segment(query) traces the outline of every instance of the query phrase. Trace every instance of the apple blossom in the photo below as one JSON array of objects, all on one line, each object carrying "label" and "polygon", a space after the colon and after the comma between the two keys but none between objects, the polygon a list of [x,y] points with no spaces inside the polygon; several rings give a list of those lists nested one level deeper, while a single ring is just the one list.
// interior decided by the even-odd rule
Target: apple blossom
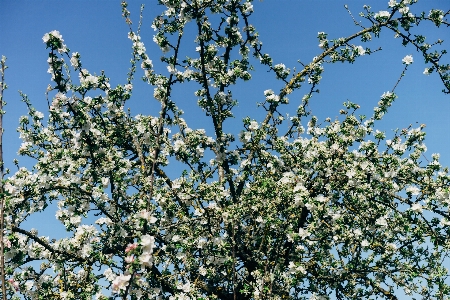
[{"label": "apple blossom", "polygon": [[404,64],[408,65],[413,63],[413,59],[412,55],[409,55],[405,56],[402,60]]}]

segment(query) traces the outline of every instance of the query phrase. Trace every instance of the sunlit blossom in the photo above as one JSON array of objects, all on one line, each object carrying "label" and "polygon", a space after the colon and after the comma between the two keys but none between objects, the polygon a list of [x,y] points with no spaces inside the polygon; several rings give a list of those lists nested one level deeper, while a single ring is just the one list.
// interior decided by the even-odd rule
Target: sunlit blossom
[{"label": "sunlit blossom", "polygon": [[406,56],[402,59],[402,62],[407,65],[411,64],[413,63],[413,59],[412,55],[408,55]]}]

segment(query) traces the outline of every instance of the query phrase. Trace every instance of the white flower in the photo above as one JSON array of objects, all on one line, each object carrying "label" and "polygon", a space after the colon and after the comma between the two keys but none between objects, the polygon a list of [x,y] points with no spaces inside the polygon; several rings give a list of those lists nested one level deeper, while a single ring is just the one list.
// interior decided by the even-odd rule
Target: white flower
[{"label": "white flower", "polygon": [[365,55],[366,51],[362,46],[357,46],[353,47],[355,48],[360,56]]},{"label": "white flower", "polygon": [[36,110],[35,115],[38,119],[42,119],[44,116],[45,115],[41,112],[37,111]]},{"label": "white flower", "polygon": [[397,250],[397,246],[393,243],[389,243],[387,244],[386,245],[386,250],[390,251],[394,252],[393,251]]},{"label": "white flower", "polygon": [[328,300],[328,297],[319,295],[317,295],[314,293],[310,298],[310,300]]},{"label": "white flower", "polygon": [[181,140],[176,140],[174,143],[174,144],[173,148],[175,152],[177,152],[186,144]]},{"label": "white flower", "polygon": [[406,192],[408,192],[412,194],[413,195],[418,195],[420,192],[419,188],[415,186],[410,186],[406,188]]},{"label": "white flower", "polygon": [[422,205],[419,203],[415,203],[411,206],[411,210],[417,212],[422,212]]},{"label": "white flower", "polygon": [[279,100],[279,96],[274,94],[273,90],[269,89],[264,91],[264,95],[266,96],[266,100],[269,102],[278,102]]},{"label": "white flower", "polygon": [[76,226],[80,225],[81,221],[81,216],[74,216],[70,218],[70,223]]},{"label": "white flower", "polygon": [[34,284],[34,282],[32,281],[27,281],[25,284],[27,290],[31,290],[33,288]]},{"label": "white flower", "polygon": [[181,286],[181,288],[185,293],[189,293],[191,289],[190,284],[190,282],[189,282],[185,283],[185,284]]},{"label": "white flower", "polygon": [[153,67],[152,60],[148,59],[144,60],[141,64],[141,68],[144,69],[149,69]]},{"label": "white flower", "polygon": [[179,179],[175,179],[174,181],[173,179],[172,185],[172,189],[179,189],[181,187],[182,181]]},{"label": "white flower", "polygon": [[62,42],[63,42],[62,36],[59,32],[59,31],[54,30],[49,33],[47,33],[43,36],[42,40],[43,38],[44,43],[47,43],[50,38],[50,35],[56,38]]},{"label": "white flower", "polygon": [[387,11],[381,11],[377,13],[374,16],[375,19],[381,18],[385,18],[387,19],[390,15],[391,14]]},{"label": "white flower", "polygon": [[83,69],[79,74],[80,82],[83,87],[88,87],[89,85],[90,84],[96,87],[98,83],[98,79],[96,76],[90,75],[88,71],[85,69]]},{"label": "white flower", "polygon": [[13,195],[14,194],[18,191],[18,189],[12,185],[9,182],[5,184],[4,189],[9,193]]},{"label": "white flower", "polygon": [[205,244],[207,243],[207,239],[205,238],[200,238],[198,241],[198,243],[197,248],[198,248],[202,249]]},{"label": "white flower", "polygon": [[97,292],[95,295],[95,300],[100,300],[105,298],[105,297],[101,292]]},{"label": "white flower", "polygon": [[306,230],[305,230],[302,228],[300,228],[299,231],[299,233],[298,233],[301,238],[304,239],[304,238],[309,236],[310,235],[312,234],[310,233]]},{"label": "white flower", "polygon": [[251,2],[246,2],[246,4],[245,2],[243,6],[244,10],[243,8],[243,13],[247,13],[245,14],[252,12],[253,12],[253,4],[252,6]]},{"label": "white flower", "polygon": [[249,128],[251,131],[256,130],[259,128],[258,122],[254,121],[251,121],[250,124]]},{"label": "white flower", "polygon": [[295,192],[299,191],[304,192],[308,191],[307,190],[306,186],[305,188],[304,185],[301,183],[297,183],[293,190]]},{"label": "white flower", "polygon": [[295,175],[294,176],[293,172],[286,172],[282,174],[284,175],[283,176],[279,181],[280,183],[285,184],[293,182]]},{"label": "white flower", "polygon": [[218,207],[216,202],[212,202],[208,204],[209,205],[205,207],[205,208],[213,210],[213,209],[217,209]]},{"label": "white flower", "polygon": [[319,44],[319,47],[323,49],[327,44],[328,42],[328,40],[324,39],[325,40],[321,40]]},{"label": "white flower", "polygon": [[176,74],[177,73],[177,69],[172,65],[171,65],[167,66],[167,68],[168,72],[172,74]]},{"label": "white flower", "polygon": [[78,68],[79,66],[78,55],[80,54],[77,52],[73,52],[70,61],[71,64],[74,68]]},{"label": "white flower", "polygon": [[376,224],[382,226],[387,226],[387,222],[385,218],[383,217],[380,218],[376,220]]},{"label": "white flower", "polygon": [[141,265],[141,267],[143,270],[146,266],[151,267],[152,267],[153,263],[153,258],[151,254],[149,253],[142,253],[144,254],[140,255],[138,259]]},{"label": "white flower", "polygon": [[129,32],[128,34],[128,38],[133,41],[138,41],[140,40],[140,36],[135,34],[134,32]]},{"label": "white flower", "polygon": [[153,248],[155,248],[155,239],[153,236],[147,235],[143,235],[141,238],[140,244],[144,247],[143,251],[151,254],[153,252]]},{"label": "white flower", "polygon": [[363,240],[361,243],[361,246],[364,247],[368,247],[369,246],[369,242],[367,240]]},{"label": "white flower", "polygon": [[107,188],[109,184],[110,180],[108,179],[110,178],[104,177],[101,179],[103,188]]},{"label": "white flower", "polygon": [[264,95],[267,96],[274,93],[273,90],[269,89],[264,91]]},{"label": "white flower", "polygon": [[403,7],[399,9],[399,12],[404,15],[405,13],[406,15],[409,11],[409,7]]},{"label": "white flower", "polygon": [[112,283],[112,290],[116,292],[120,291],[121,290],[125,290],[129,283],[130,278],[131,280],[131,275],[122,275],[124,274],[117,276]]},{"label": "white flower", "polygon": [[303,197],[301,195],[297,194],[294,197],[294,199],[295,203],[294,201],[295,206],[299,206],[303,207],[304,206]]},{"label": "white flower", "polygon": [[50,37],[49,33],[48,33],[44,34],[44,35],[42,39],[44,43],[47,43],[50,38]]},{"label": "white flower", "polygon": [[138,216],[143,219],[147,220],[148,222],[152,224],[156,223],[157,219],[156,217],[150,214],[150,212],[144,210],[140,212],[139,212]]},{"label": "white flower", "polygon": [[428,17],[437,25],[441,24],[443,20],[445,13],[444,15],[444,11],[435,9],[431,9],[433,10],[430,10]]},{"label": "white flower", "polygon": [[125,259],[124,259],[126,263],[130,264],[131,263],[135,260],[134,256],[130,255],[132,256],[126,256]]},{"label": "white flower", "polygon": [[203,276],[205,276],[207,274],[207,270],[202,266],[200,266],[199,269],[199,273]]},{"label": "white flower", "polygon": [[276,65],[275,64],[274,69],[277,69],[281,71],[286,69],[286,66],[282,63]]},{"label": "white flower", "polygon": [[203,212],[204,211],[195,209],[194,214],[194,216],[202,216],[203,214]]},{"label": "white flower", "polygon": [[397,4],[396,0],[390,0],[388,3],[389,7],[395,7]]},{"label": "white flower", "polygon": [[112,223],[111,219],[104,217],[102,217],[95,221],[95,223],[100,225],[104,224],[108,225],[108,226],[113,224],[113,221]]},{"label": "white flower", "polygon": [[450,226],[450,220],[446,219],[447,218],[442,218],[440,221],[441,226]]},{"label": "white flower", "polygon": [[407,65],[411,64],[413,63],[413,59],[412,55],[408,55],[406,56],[402,59],[402,62]]},{"label": "white flower", "polygon": [[296,266],[294,262],[290,261],[288,266],[289,270],[290,273],[293,274],[298,273],[296,272],[301,272],[302,274],[306,274],[306,271],[304,267],[302,266]]},{"label": "white flower", "polygon": [[204,149],[199,146],[196,147],[196,152],[198,156],[202,157],[204,153]]},{"label": "white flower", "polygon": [[314,204],[310,203],[306,203],[304,206],[310,211],[315,211],[317,208]]},{"label": "white flower", "polygon": [[302,266],[298,266],[297,269],[297,271],[301,272],[302,274],[306,274],[306,271],[304,267]]},{"label": "white flower", "polygon": [[430,75],[429,68],[425,68],[424,72],[422,73],[425,75]]},{"label": "white flower", "polygon": [[391,92],[387,91],[388,92],[383,93],[381,97],[383,99],[384,98],[388,98],[392,96],[393,94]]},{"label": "white flower", "polygon": [[328,200],[328,198],[323,196],[324,195],[318,195],[316,198],[316,200],[323,203],[323,202],[327,202]]},{"label": "white flower", "polygon": [[356,172],[354,170],[350,170],[346,172],[346,176],[350,179],[355,175],[356,175]]}]

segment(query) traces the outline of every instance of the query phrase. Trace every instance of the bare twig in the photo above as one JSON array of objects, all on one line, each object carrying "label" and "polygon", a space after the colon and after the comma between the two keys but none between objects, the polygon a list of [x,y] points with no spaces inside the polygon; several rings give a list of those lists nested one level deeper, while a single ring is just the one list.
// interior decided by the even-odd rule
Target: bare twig
[{"label": "bare twig", "polygon": [[403,77],[404,77],[405,73],[407,69],[408,65],[405,65],[405,67],[397,81],[395,85],[391,91],[393,93]]},{"label": "bare twig", "polygon": [[3,92],[6,87],[4,83],[4,73],[7,67],[5,63],[6,61],[6,57],[2,56],[1,63],[1,71],[0,94],[0,178],[1,182],[0,187],[0,240],[0,259],[2,294],[2,299],[6,300],[6,293],[5,270],[4,247],[4,196],[3,181],[4,173],[3,150],[2,144],[3,128],[2,120],[3,114]]}]

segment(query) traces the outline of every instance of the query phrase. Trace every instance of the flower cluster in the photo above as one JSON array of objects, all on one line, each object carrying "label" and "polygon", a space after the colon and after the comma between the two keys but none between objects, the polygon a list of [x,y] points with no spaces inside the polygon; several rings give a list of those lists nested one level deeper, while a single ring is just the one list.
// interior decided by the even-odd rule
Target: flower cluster
[{"label": "flower cluster", "polygon": [[390,12],[386,11],[379,11],[379,12],[374,14],[374,17],[376,20],[383,21],[387,20],[390,16]]},{"label": "flower cluster", "polygon": [[45,43],[47,47],[55,48],[59,53],[68,53],[69,51],[65,44],[63,44],[64,41],[61,34],[60,35],[59,31],[54,30],[50,32],[45,34],[42,39],[44,43]]}]

